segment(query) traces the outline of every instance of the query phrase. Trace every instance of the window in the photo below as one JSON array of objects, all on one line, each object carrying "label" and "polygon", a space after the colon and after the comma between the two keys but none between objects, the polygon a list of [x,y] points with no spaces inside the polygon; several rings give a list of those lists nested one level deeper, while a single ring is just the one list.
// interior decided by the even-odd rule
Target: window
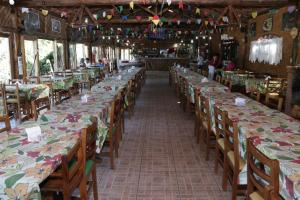
[{"label": "window", "polygon": [[76,59],[78,65],[83,57],[84,61],[87,57],[88,59],[88,49],[87,45],[81,44],[82,43],[77,43],[76,46]]},{"label": "window", "polygon": [[131,53],[131,49],[121,49],[121,60],[131,60],[132,58]]},{"label": "window", "polygon": [[39,39],[38,40],[39,57],[40,73],[42,75],[44,75],[49,74],[49,73],[54,71],[56,67],[54,67],[54,56],[55,58],[54,51],[54,41],[51,40]]},{"label": "window", "polygon": [[38,70],[37,51],[37,42],[33,40],[24,40],[25,53],[26,69],[26,73],[27,77],[32,76],[38,75]]},{"label": "window", "polygon": [[281,38],[273,38],[269,39],[260,39],[251,42],[250,50],[249,59],[252,63],[257,61],[261,63],[261,62],[273,65],[275,65],[279,64],[282,59],[282,47],[283,39]]},{"label": "window", "polygon": [[70,65],[71,69],[75,69],[77,68],[77,64],[76,60],[77,62],[76,53],[76,45],[74,44],[70,44],[69,47],[69,53]]},{"label": "window", "polygon": [[97,63],[100,58],[101,60],[99,53],[99,47],[93,46],[92,49],[92,63]]},{"label": "window", "polygon": [[11,77],[11,64],[9,46],[9,38],[7,37],[0,37],[0,81],[3,82],[8,82],[8,81]]},{"label": "window", "polygon": [[63,71],[64,69],[64,47],[63,43],[57,42],[56,45],[56,56],[55,71]]}]

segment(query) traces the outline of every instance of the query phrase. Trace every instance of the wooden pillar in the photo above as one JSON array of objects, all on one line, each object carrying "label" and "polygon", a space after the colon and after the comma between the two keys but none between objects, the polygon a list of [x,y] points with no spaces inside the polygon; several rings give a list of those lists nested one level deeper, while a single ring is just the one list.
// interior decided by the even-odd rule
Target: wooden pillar
[{"label": "wooden pillar", "polygon": [[287,81],[288,79],[287,86],[287,90],[285,102],[285,113],[290,115],[292,111],[292,108],[295,103],[298,103],[295,101],[299,101],[300,97],[300,91],[299,82],[300,66],[288,66],[287,69]]},{"label": "wooden pillar", "polygon": [[64,46],[64,68],[66,69],[70,69],[70,53],[69,42],[68,40],[64,40],[63,44]]},{"label": "wooden pillar", "polygon": [[[293,40],[292,50],[291,65],[295,66],[297,63],[297,57],[299,56],[298,53],[300,38],[299,33],[298,34]],[[300,29],[300,2],[299,0],[297,7],[298,5],[298,7],[296,15],[296,27],[298,30],[299,31]]]}]

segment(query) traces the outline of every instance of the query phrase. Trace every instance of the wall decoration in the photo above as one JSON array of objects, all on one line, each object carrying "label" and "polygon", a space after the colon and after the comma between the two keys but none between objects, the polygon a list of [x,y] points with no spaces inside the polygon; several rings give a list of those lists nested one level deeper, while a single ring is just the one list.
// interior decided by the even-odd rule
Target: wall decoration
[{"label": "wall decoration", "polygon": [[25,29],[28,31],[38,31],[40,28],[40,23],[39,14],[38,12],[28,11],[30,12],[26,13],[24,23]]},{"label": "wall decoration", "polygon": [[296,26],[296,13],[295,11],[293,12],[287,12],[282,15],[282,31],[289,31],[291,28]]},{"label": "wall decoration", "polygon": [[254,22],[250,24],[249,27],[248,36],[251,37],[255,37],[256,35],[256,23]]},{"label": "wall decoration", "polygon": [[55,19],[52,18],[51,20],[52,28],[52,32],[59,33],[61,32],[61,22],[59,20]]},{"label": "wall decoration", "polygon": [[273,26],[273,17],[270,17],[268,18],[263,21],[263,25],[262,30],[266,32],[271,31]]}]

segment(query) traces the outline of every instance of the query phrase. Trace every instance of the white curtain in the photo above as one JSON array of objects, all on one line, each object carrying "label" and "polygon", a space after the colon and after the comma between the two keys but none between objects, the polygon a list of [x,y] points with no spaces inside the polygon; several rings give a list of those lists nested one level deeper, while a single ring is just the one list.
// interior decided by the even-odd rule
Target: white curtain
[{"label": "white curtain", "polygon": [[261,39],[254,41],[251,42],[249,59],[252,63],[257,61],[261,63],[263,62],[264,63],[268,64],[275,65],[279,64],[282,59],[282,50],[283,40],[280,36],[280,38],[264,39]]}]

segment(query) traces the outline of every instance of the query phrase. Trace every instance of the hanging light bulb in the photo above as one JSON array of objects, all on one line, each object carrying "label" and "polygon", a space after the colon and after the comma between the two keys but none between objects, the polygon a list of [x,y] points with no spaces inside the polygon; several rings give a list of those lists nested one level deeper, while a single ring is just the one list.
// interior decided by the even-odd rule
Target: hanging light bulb
[{"label": "hanging light bulb", "polygon": [[15,3],[14,0],[9,0],[9,4],[12,5],[16,4]]},{"label": "hanging light bulb", "polygon": [[191,44],[195,43],[194,42],[193,38],[191,41]]},{"label": "hanging light bulb", "polygon": [[195,39],[198,40],[198,36],[197,35]]}]

